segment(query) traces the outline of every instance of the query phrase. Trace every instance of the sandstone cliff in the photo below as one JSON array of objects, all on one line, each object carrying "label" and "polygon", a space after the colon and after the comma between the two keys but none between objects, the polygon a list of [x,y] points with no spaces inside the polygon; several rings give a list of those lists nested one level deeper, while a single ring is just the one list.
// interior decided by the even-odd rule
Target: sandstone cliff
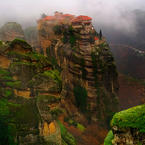
[{"label": "sandstone cliff", "polygon": [[[39,27],[50,37],[41,39],[42,35],[43,34],[39,33],[40,43],[44,44],[44,40],[51,42],[49,43],[46,42],[47,48],[42,46],[42,48],[50,58],[56,59],[57,64],[62,68],[61,74],[63,82],[63,88],[61,94],[63,98],[62,103],[65,108],[70,116],[74,116],[75,120],[84,120],[84,116],[90,120],[97,122],[102,122],[102,120],[105,125],[106,118],[109,118],[117,109],[117,100],[116,96],[118,88],[118,84],[116,67],[109,47],[104,37],[100,36],[95,30],[92,25],[90,17],[86,16],[79,16],[71,19],[70,23],[63,24],[59,23],[53,23],[53,21],[47,20],[43,22],[39,23]],[[51,34],[46,28],[51,29]],[[45,27],[43,26],[45,23]]]},{"label": "sandstone cliff", "polygon": [[[63,111],[60,105],[61,99],[59,94],[61,90],[61,79],[59,71],[53,68],[51,63],[48,58],[42,55],[32,51],[32,47],[23,40],[16,39],[11,42],[1,42],[0,49],[0,57],[1,61],[0,66],[0,119],[0,132],[6,136],[1,138],[1,143],[5,145],[7,140],[12,144],[19,143],[17,144],[23,145],[34,144],[32,145],[57,144],[61,145],[62,143],[71,145],[75,145],[75,140],[73,136],[63,127],[65,126],[61,127],[61,123],[55,121],[58,117]],[[9,132],[6,128],[10,128]]]},{"label": "sandstone cliff", "polygon": [[[51,145],[55,144],[64,145],[92,145],[101,144],[106,133],[106,129],[104,129],[112,116],[113,113],[117,111],[118,103],[116,95],[118,91],[118,77],[115,64],[109,47],[104,37],[95,31],[92,25],[91,18],[87,16],[80,16],[76,17],[69,14],[64,14],[56,12],[55,16],[43,18],[42,20],[38,21],[38,31],[41,50],[41,54],[33,51],[31,46],[24,41],[16,38],[13,42],[0,42],[0,85],[2,86],[0,90],[0,119],[0,124],[7,124],[5,128],[2,129],[12,128],[6,137],[7,140],[23,145],[31,144],[34,145],[43,145],[47,144]],[[99,126],[103,124],[103,128]]]}]

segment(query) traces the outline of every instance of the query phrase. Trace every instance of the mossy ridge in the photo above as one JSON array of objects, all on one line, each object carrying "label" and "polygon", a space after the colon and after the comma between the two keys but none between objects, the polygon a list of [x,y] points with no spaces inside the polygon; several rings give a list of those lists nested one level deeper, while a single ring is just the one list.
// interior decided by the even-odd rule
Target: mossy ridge
[{"label": "mossy ridge", "polygon": [[57,70],[52,70],[48,71],[43,72],[43,74],[42,75],[47,78],[51,78],[58,84],[60,92],[62,88],[62,80],[60,74],[61,73]]},{"label": "mossy ridge", "polygon": [[9,51],[7,55],[8,55],[9,58],[13,59],[17,62],[21,62],[25,61],[25,62],[27,61],[29,63],[35,64],[36,67],[41,68],[46,67],[46,66],[51,68],[52,66],[51,61],[48,61],[50,60],[46,57],[44,55],[33,52],[25,53],[20,53],[13,51]]},{"label": "mossy ridge", "polygon": [[139,131],[144,133],[145,131],[145,105],[138,105],[140,106],[133,107],[129,109],[125,110],[115,114],[113,117],[112,121],[111,122],[111,126],[117,126],[121,128],[135,128],[139,130]]},{"label": "mossy ridge", "polygon": [[58,103],[59,102],[61,98],[57,98],[56,96],[51,96],[53,95],[49,96],[51,95],[41,95],[37,96],[37,101],[40,102],[44,102],[49,104],[54,103]]},{"label": "mossy ridge", "polygon": [[32,48],[25,40],[21,39],[17,39],[19,38],[15,39],[10,43],[10,48],[14,48],[16,44],[17,45],[18,44],[22,46],[24,49],[32,51]]},{"label": "mossy ridge", "polygon": [[31,87],[35,87],[41,84],[42,82],[43,79],[45,83],[46,82],[52,81],[57,84],[59,93],[62,89],[62,80],[60,74],[61,73],[57,70],[48,70],[50,71],[45,71],[41,73],[36,74],[32,79],[32,80],[29,81],[28,86]]},{"label": "mossy ridge", "polygon": [[[57,122],[59,126],[61,131],[61,135],[63,142],[64,145],[76,145],[76,141],[74,137],[70,134],[62,123],[58,120]],[[64,144],[64,142],[65,142],[65,143]]]},{"label": "mossy ridge", "polygon": [[114,138],[114,136],[112,130],[110,130],[107,135],[104,141],[104,145],[112,145],[112,141]]},{"label": "mossy ridge", "polygon": [[1,82],[8,81],[13,81],[12,74],[9,72],[10,71],[6,69],[0,68],[0,80]]}]

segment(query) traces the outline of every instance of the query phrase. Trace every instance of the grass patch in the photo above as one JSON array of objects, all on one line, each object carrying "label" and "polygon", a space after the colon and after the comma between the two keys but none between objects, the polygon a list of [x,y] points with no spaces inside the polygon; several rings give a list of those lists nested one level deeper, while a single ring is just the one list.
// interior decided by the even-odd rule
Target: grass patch
[{"label": "grass patch", "polygon": [[112,141],[114,137],[113,132],[110,130],[106,137],[104,141],[104,145],[112,145]]},{"label": "grass patch", "polygon": [[8,87],[13,88],[20,89],[22,85],[21,81],[9,81],[11,82],[8,81],[4,83],[6,84],[5,85]]},{"label": "grass patch", "polygon": [[3,95],[5,96],[3,97],[10,98],[14,96],[14,94],[13,90],[9,89],[4,89]]},{"label": "grass patch", "polygon": [[63,144],[70,145],[76,145],[76,143],[75,139],[67,130],[63,124],[59,121],[57,121],[58,124],[60,128],[61,132],[61,134],[63,142],[66,142]]},{"label": "grass patch", "polygon": [[18,44],[20,45],[25,49],[32,51],[32,48],[25,40],[21,39],[17,39],[19,38],[15,39],[10,43],[10,47],[12,48],[16,47],[14,46]]},{"label": "grass patch", "polygon": [[41,95],[37,97],[37,101],[40,102],[45,102],[51,104],[51,103],[55,103],[60,101],[60,98],[58,98],[54,96],[45,95]]},{"label": "grass patch", "polygon": [[79,123],[77,123],[77,127],[80,131],[84,132],[86,128],[81,124]]}]

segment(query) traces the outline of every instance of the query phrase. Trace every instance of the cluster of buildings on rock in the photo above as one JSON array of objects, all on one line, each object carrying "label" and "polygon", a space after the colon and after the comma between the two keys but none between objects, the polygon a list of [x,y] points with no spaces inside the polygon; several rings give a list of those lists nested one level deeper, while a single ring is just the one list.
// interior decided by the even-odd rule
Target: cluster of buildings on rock
[{"label": "cluster of buildings on rock", "polygon": [[[42,31],[46,33],[45,34],[43,37],[40,33],[39,36],[40,42],[40,46],[41,48],[41,45],[44,50],[44,52],[46,48],[49,47],[49,46],[51,42],[48,40],[50,40],[57,37],[57,36],[53,34],[53,26],[58,25],[64,24],[72,25],[72,27],[76,30],[81,30],[79,31],[82,37],[86,37],[83,39],[86,39],[90,37],[86,35],[89,35],[90,31],[95,31],[92,25],[92,18],[87,16],[82,16],[84,15],[77,16],[69,14],[64,14],[59,12],[55,12],[54,16],[46,16],[42,18],[38,21],[38,30],[44,30]],[[93,39],[96,41],[100,40],[99,39],[96,35]]]},{"label": "cluster of buildings on rock", "polygon": [[38,24],[43,22],[47,22],[49,25],[50,23],[57,24],[72,24],[73,27],[78,28],[82,26],[83,25],[87,26],[91,26],[92,24],[92,18],[90,17],[81,15],[76,17],[75,15],[68,14],[64,14],[59,12],[55,12],[54,16],[47,16],[43,18],[38,21]]}]

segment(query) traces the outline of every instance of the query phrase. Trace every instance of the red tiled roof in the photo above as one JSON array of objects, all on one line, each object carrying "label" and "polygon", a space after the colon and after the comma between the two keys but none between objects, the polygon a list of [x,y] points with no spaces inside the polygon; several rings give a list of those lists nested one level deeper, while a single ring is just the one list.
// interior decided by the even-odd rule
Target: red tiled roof
[{"label": "red tiled roof", "polygon": [[87,21],[91,21],[93,19],[90,17],[81,15],[77,17],[72,20],[72,22],[76,22]]},{"label": "red tiled roof", "polygon": [[64,17],[74,17],[74,15],[68,14],[63,14]]},{"label": "red tiled roof", "polygon": [[47,17],[43,18],[43,20],[48,21],[54,20],[56,18],[53,16],[45,16]]},{"label": "red tiled roof", "polygon": [[95,36],[94,39],[95,40],[99,40],[99,38]]}]

